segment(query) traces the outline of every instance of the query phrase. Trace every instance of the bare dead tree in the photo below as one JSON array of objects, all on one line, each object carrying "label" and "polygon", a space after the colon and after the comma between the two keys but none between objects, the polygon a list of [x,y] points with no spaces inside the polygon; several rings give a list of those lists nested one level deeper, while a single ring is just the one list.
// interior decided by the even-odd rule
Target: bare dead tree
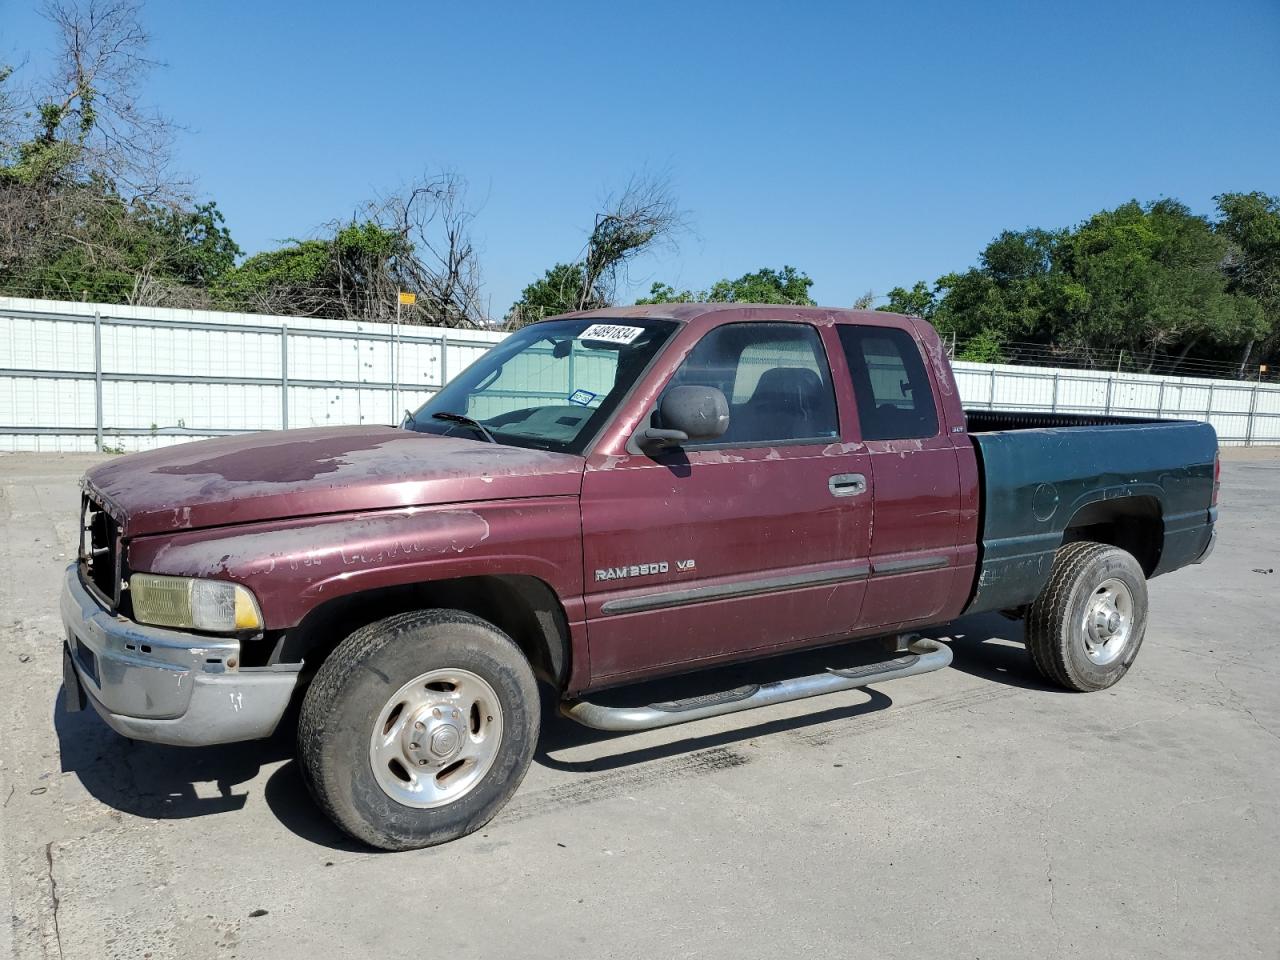
[{"label": "bare dead tree", "polygon": [[42,12],[59,33],[59,48],[54,69],[35,105],[40,127],[37,140],[47,146],[61,145],[74,152],[67,169],[80,179],[100,175],[124,196],[160,200],[182,193],[186,185],[175,180],[168,171],[173,128],[166,118],[140,104],[140,85],[157,62],[147,55],[149,37],[142,24],[138,0],[47,0]]},{"label": "bare dead tree", "polygon": [[[249,259],[245,267],[264,266],[272,257],[320,259],[321,266],[305,284],[271,281],[268,266],[266,282],[235,285],[231,297],[237,307],[253,311],[385,322],[398,316],[403,323],[475,328],[487,322],[482,296],[479,256],[469,231],[475,215],[466,201],[466,182],[452,170],[426,174],[400,190],[377,197],[357,209],[350,218],[331,221],[320,229],[317,239],[291,241],[284,248]],[[397,310],[398,296],[401,291],[416,294],[416,304]]]},{"label": "bare dead tree", "polygon": [[12,64],[0,63],[0,161],[7,161],[15,154],[21,138],[25,113],[23,102],[25,98],[13,87],[15,70]]},{"label": "bare dead tree", "polygon": [[668,177],[642,174],[631,178],[620,192],[607,196],[598,212],[582,258],[582,281],[578,296],[578,310],[605,305],[613,301],[619,283],[627,281],[629,265],[641,254],[664,246],[672,250],[676,249],[678,238],[688,227],[686,214],[679,209]]},{"label": "bare dead tree", "polygon": [[852,309],[859,310],[868,310],[872,308],[878,296],[873,289],[869,289],[855,299],[852,305]]},{"label": "bare dead tree", "polygon": [[469,231],[475,215],[466,202],[466,181],[456,172],[445,171],[425,176],[406,192],[383,200],[383,209],[391,215],[400,233],[412,247],[413,255],[404,265],[422,303],[415,315],[427,317],[424,321],[449,326],[479,326],[487,319],[481,297],[481,274],[478,254]]}]

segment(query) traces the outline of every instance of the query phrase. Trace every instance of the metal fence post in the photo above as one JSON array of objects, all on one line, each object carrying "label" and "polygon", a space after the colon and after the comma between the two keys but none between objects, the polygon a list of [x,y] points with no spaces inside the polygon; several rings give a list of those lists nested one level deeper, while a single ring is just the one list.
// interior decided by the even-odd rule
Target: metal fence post
[{"label": "metal fence post", "polygon": [[95,382],[95,429],[96,447],[99,452],[103,451],[104,440],[103,433],[104,424],[103,391],[102,332],[101,313],[95,310],[94,317],[94,360]]},{"label": "metal fence post", "polygon": [[1057,413],[1059,395],[1059,390],[1060,374],[1056,369],[1053,376],[1053,391],[1051,403],[1051,412]]},{"label": "metal fence post", "polygon": [[359,336],[363,329],[358,326],[355,337],[355,350],[357,361],[357,367],[355,377],[355,395],[357,410],[357,423],[363,423],[363,406],[362,391],[360,385],[363,379],[362,366],[362,348],[365,342],[364,338]]},{"label": "metal fence post", "polygon": [[990,370],[989,409],[995,409],[995,404],[996,386],[997,372],[994,366]]},{"label": "metal fence post", "polygon": [[[397,349],[399,334],[399,326],[397,322],[393,327],[393,336],[389,342],[391,385],[391,399],[392,415],[390,423],[393,427],[400,422],[400,410],[398,402],[399,385],[398,380],[398,353]],[[399,301],[397,307],[397,317],[399,313]]]},{"label": "metal fence post", "polygon": [[1111,412],[1114,382],[1114,377],[1108,374],[1107,381],[1104,408],[1104,415],[1109,416]]},{"label": "metal fence post", "polygon": [[1210,381],[1208,389],[1208,398],[1205,421],[1212,424],[1214,387],[1214,383]]},{"label": "metal fence post", "polygon": [[280,332],[281,388],[281,429],[289,430],[289,410],[288,399],[289,389],[288,366],[288,324],[281,324]]},{"label": "metal fence post", "polygon": [[440,337],[440,384],[442,387],[448,382],[448,338],[447,334],[442,333]]},{"label": "metal fence post", "polygon": [[1166,381],[1162,380],[1159,383],[1157,410],[1156,411],[1156,418],[1161,419],[1163,415],[1163,411],[1166,383]]},{"label": "metal fence post", "polygon": [[1259,390],[1259,384],[1255,383],[1252,388],[1246,429],[1245,446],[1251,446],[1253,437],[1255,417]]}]

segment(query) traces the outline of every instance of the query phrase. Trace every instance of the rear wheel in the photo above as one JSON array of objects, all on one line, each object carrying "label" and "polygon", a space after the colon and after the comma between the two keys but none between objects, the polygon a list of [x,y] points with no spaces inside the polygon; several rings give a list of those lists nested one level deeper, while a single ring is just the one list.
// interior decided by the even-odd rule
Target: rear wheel
[{"label": "rear wheel", "polygon": [[458,611],[436,610],[400,614],[353,632],[325,661],[306,693],[299,722],[299,760],[309,787],[322,809],[346,832],[378,848],[400,850],[432,845],[460,837],[484,825],[511,797],[527,770],[539,731],[539,701],[531,667],[517,646],[492,624]]},{"label": "rear wheel", "polygon": [[1047,680],[1074,691],[1097,691],[1114,685],[1126,673],[1136,657],[1145,633],[1148,606],[1146,576],[1134,556],[1109,544],[1080,541],[1064,545],[1057,552],[1050,580],[1028,611],[1026,622],[1026,643],[1036,667]]}]

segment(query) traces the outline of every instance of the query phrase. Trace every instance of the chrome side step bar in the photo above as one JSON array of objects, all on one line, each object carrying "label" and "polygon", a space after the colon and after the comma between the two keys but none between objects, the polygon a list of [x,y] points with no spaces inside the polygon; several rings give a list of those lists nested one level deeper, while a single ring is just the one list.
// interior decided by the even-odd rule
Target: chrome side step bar
[{"label": "chrome side step bar", "polygon": [[933,639],[913,637],[908,644],[906,654],[890,660],[847,669],[829,669],[824,673],[762,684],[752,684],[728,690],[682,700],[656,703],[640,707],[609,707],[581,700],[561,702],[561,715],[594,729],[619,732],[648,730],[864,686],[941,669],[952,662],[952,652],[949,647]]}]

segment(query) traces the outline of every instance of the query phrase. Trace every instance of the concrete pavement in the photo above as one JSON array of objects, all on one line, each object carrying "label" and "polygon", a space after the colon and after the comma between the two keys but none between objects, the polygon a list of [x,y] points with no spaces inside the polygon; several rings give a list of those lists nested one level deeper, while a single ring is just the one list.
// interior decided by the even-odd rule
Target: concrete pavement
[{"label": "concrete pavement", "polygon": [[[58,705],[61,632],[55,603],[60,573],[76,552],[77,478],[93,457],[0,455],[0,851],[0,894],[14,918],[0,933],[0,956],[81,958],[562,957],[1277,957],[1280,951],[1280,647],[1273,624],[1280,573],[1280,460],[1270,451],[1229,451],[1225,462],[1219,546],[1210,562],[1152,582],[1150,629],[1136,665],[1120,686],[1092,695],[1069,694],[1041,685],[1021,648],[1021,627],[996,616],[972,618],[933,632],[954,645],[954,668],[871,688],[638,735],[598,735],[544,711],[544,739],[532,770],[511,805],[482,832],[450,845],[406,854],[375,854],[344,839],[313,806],[292,761],[290,738],[194,751],[130,742],[109,731],[92,713],[66,714]],[[751,668],[768,678],[853,658],[847,650]]]}]

